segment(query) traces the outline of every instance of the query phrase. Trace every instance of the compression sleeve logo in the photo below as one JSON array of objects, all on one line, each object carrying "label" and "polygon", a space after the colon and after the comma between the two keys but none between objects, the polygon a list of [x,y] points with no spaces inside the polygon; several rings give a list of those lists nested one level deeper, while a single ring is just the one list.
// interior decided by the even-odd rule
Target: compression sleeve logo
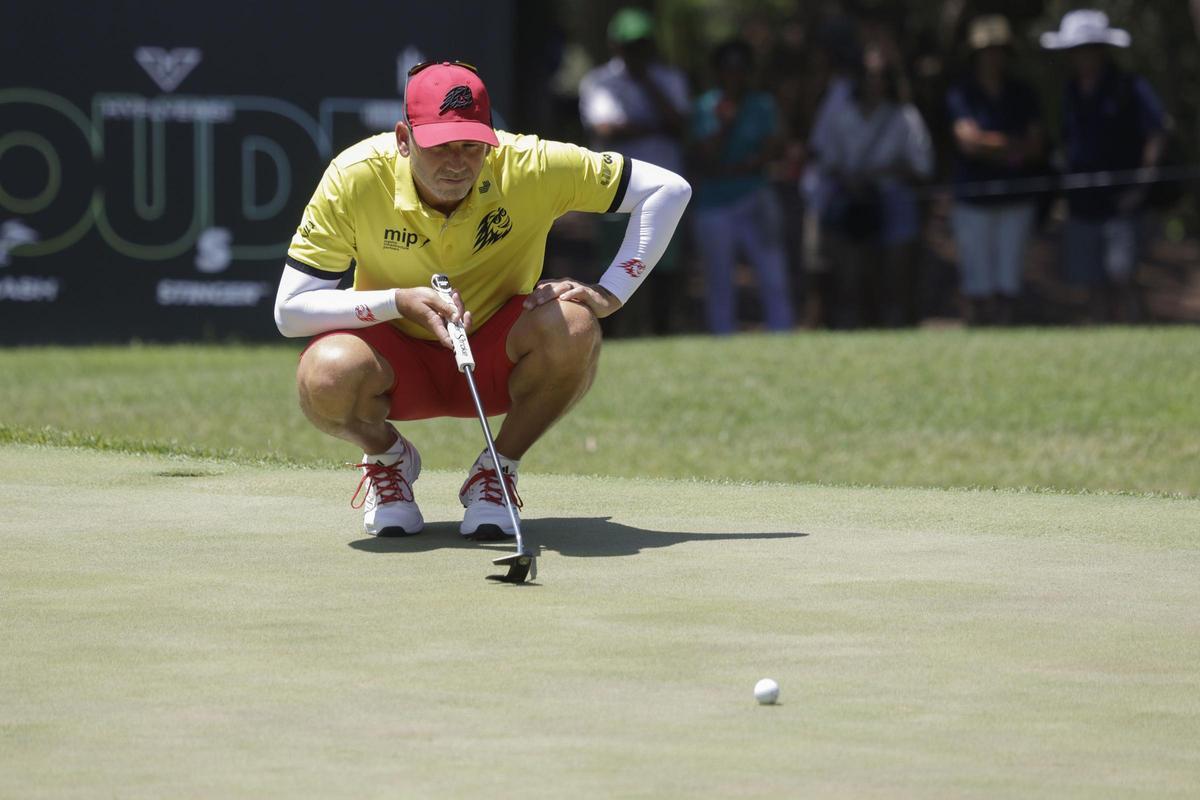
[{"label": "compression sleeve logo", "polygon": [[364,304],[360,304],[355,307],[356,316],[360,321],[367,322],[377,322],[377,319],[369,307]]},{"label": "compression sleeve logo", "polygon": [[618,266],[627,273],[632,278],[638,279],[643,275],[647,268],[643,261],[634,257],[622,263]]}]

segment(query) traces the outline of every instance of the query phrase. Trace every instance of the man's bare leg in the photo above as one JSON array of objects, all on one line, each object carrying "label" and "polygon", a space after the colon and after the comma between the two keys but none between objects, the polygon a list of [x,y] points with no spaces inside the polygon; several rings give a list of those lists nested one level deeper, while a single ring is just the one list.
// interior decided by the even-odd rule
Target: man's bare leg
[{"label": "man's bare leg", "polygon": [[393,369],[364,340],[350,334],[334,334],[320,339],[307,350],[301,359],[297,373],[297,384],[301,409],[313,425],[325,433],[353,443],[369,454],[385,453],[396,441],[395,431],[387,421],[390,399],[389,391],[394,380]]},{"label": "man's bare leg", "polygon": [[508,382],[512,406],[495,441],[497,450],[503,457],[519,460],[536,441],[588,391],[598,368],[601,339],[600,325],[590,309],[575,302],[554,300],[524,312],[510,331],[506,344],[507,356],[516,363]]},{"label": "man's bare leg", "polygon": [[389,391],[394,379],[394,371],[365,341],[353,335],[335,334],[321,339],[311,346],[302,357],[297,376],[300,405],[307,418],[321,431],[359,446],[364,453],[363,478],[352,500],[352,506],[364,509],[364,532],[379,536],[407,536],[421,532],[425,522],[412,492],[412,484],[420,474],[420,457],[411,444],[400,438],[387,420],[390,403]]}]

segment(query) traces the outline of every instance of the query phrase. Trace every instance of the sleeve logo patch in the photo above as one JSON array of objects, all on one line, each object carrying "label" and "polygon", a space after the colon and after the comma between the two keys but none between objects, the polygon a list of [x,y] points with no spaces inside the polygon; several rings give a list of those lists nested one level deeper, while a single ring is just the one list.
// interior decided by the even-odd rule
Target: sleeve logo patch
[{"label": "sleeve logo patch", "polygon": [[606,185],[611,182],[613,175],[613,167],[614,159],[611,153],[604,153],[602,157],[602,165],[599,174],[600,182]]},{"label": "sleeve logo patch", "polygon": [[477,229],[473,253],[477,253],[485,247],[499,241],[508,235],[512,229],[512,222],[505,208],[501,207],[486,214],[481,220]]},{"label": "sleeve logo patch", "polygon": [[355,307],[356,318],[364,322],[379,322],[368,306],[364,304],[360,304]]},{"label": "sleeve logo patch", "polygon": [[633,258],[622,263],[618,266],[625,271],[631,278],[640,278],[646,271],[646,265],[639,259]]}]

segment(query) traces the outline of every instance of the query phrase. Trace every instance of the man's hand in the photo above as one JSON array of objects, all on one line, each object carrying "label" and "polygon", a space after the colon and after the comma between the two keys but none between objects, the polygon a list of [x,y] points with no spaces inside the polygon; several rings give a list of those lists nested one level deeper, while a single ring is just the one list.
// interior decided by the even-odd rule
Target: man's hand
[{"label": "man's hand", "polygon": [[395,304],[402,317],[418,324],[435,335],[442,344],[449,349],[454,350],[446,325],[446,320],[461,322],[468,333],[472,330],[472,320],[470,312],[465,310],[459,293],[455,291],[452,295],[453,305],[444,301],[436,291],[427,287],[415,287],[395,290]]},{"label": "man's hand", "polygon": [[524,308],[529,310],[557,299],[576,303],[586,306],[599,318],[608,317],[623,305],[611,292],[597,284],[589,284],[569,279],[542,281],[524,301]]}]

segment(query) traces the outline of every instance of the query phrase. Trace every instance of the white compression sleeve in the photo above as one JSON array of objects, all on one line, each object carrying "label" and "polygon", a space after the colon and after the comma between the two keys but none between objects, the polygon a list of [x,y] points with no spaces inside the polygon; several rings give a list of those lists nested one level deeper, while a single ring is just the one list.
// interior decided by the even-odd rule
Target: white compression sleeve
[{"label": "white compression sleeve", "polygon": [[400,319],[400,315],[395,305],[395,294],[393,290],[359,291],[337,289],[338,280],[329,280],[309,275],[285,264],[277,292],[274,315],[278,329],[286,337],[310,336],[332,330],[362,328],[388,320]]},{"label": "white compression sleeve", "polygon": [[625,304],[664,253],[691,195],[691,188],[687,181],[673,172],[639,160],[631,159],[629,181],[625,195],[617,211],[631,214],[624,239],[611,265],[601,277],[599,284]]}]

